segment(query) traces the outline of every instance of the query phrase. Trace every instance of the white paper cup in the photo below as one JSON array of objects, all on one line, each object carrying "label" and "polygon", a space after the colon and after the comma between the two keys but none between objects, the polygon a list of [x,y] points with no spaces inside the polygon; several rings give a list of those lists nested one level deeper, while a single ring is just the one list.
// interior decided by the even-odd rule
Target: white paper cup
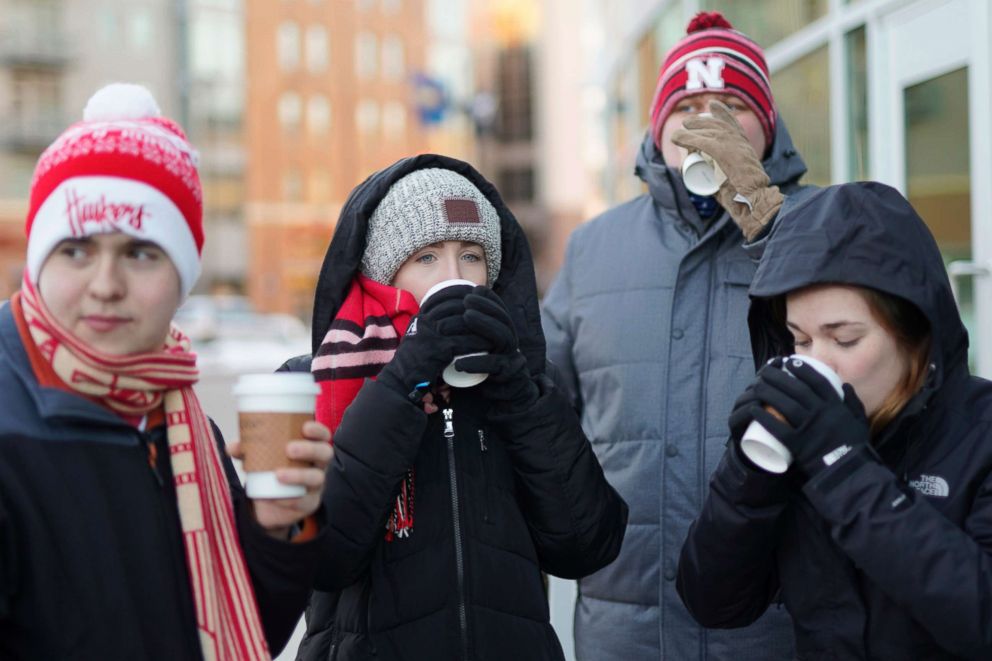
[{"label": "white paper cup", "polygon": [[[785,473],[793,461],[792,453],[762,425],[754,419],[743,434],[740,445],[742,453],[754,464],[767,471],[774,473]],[[839,396],[843,398],[842,382],[838,374],[823,362],[809,356],[794,354],[783,363],[783,370],[792,376],[788,366],[798,367],[805,363],[812,367],[829,381]]]},{"label": "white paper cup", "polygon": [[315,401],[320,390],[311,373],[279,372],[275,373],[244,375],[238,381],[233,390],[237,405],[241,446],[244,452],[245,488],[249,498],[259,499],[300,497],[307,492],[304,486],[283,484],[276,478],[275,469],[282,467],[306,467],[305,463],[294,462],[286,456],[285,447],[290,440],[300,439],[302,423],[314,419]]},{"label": "white paper cup", "polygon": [[[442,371],[442,378],[450,387],[463,388],[471,387],[481,383],[487,379],[489,374],[464,372],[455,368],[455,361],[459,358],[472,356],[485,355],[486,351],[456,356],[454,360]],[[448,287],[455,286],[462,286],[477,287],[476,283],[462,279],[451,279],[434,284],[425,294],[420,301],[420,307],[423,308],[430,296]]]},{"label": "white paper cup", "polygon": [[707,155],[701,152],[690,152],[682,162],[681,170],[686,188],[695,195],[710,196],[715,194],[726,179],[725,175],[716,163]]}]

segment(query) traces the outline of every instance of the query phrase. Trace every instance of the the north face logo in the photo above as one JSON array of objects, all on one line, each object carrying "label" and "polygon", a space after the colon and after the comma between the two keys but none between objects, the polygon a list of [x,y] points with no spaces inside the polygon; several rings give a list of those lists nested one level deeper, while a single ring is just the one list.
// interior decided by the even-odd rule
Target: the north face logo
[{"label": "the north face logo", "polygon": [[407,336],[412,336],[417,334],[417,318],[414,318],[411,322],[405,334]]},{"label": "the north face logo", "polygon": [[921,493],[927,496],[946,498],[949,494],[949,486],[946,480],[939,476],[921,474],[918,480],[909,480],[909,486],[917,490]]},{"label": "the north face logo", "polygon": [[448,198],[444,200],[444,208],[446,219],[449,224],[481,224],[481,218],[478,206],[474,199],[466,198]]}]

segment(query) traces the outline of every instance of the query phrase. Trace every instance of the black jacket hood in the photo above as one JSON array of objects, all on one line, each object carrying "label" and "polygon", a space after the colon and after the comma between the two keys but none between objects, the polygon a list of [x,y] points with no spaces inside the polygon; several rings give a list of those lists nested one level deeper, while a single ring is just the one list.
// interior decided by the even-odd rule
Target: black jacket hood
[{"label": "black jacket hood", "polygon": [[779,216],[749,290],[752,298],[749,320],[755,362],[759,365],[769,358],[789,350],[792,338],[784,328],[777,328],[770,312],[769,301],[799,288],[818,283],[835,283],[867,287],[905,299],[917,307],[931,324],[931,357],[934,373],[928,386],[936,389],[953,369],[967,366],[968,336],[960,317],[936,241],[923,221],[904,197],[893,188],[876,182],[860,182],[819,189]]},{"label": "black jacket hood", "polygon": [[451,170],[470,180],[494,206],[500,216],[502,259],[499,275],[493,287],[509,309],[519,337],[521,351],[526,355],[532,375],[545,372],[545,342],[541,327],[534,267],[529,245],[521,227],[492,184],[468,163],[449,157],[433,154],[423,154],[403,159],[371,175],[351,192],[340,214],[333,237],[323,262],[316,287],[312,327],[312,350],[315,355],[359,268],[365,245],[369,218],[395,182],[414,171],[429,168],[442,168]]}]

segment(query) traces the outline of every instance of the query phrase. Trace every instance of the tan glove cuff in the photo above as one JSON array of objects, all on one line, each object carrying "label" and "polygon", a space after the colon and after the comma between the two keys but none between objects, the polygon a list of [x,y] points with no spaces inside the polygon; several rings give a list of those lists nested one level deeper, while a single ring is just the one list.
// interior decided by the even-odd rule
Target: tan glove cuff
[{"label": "tan glove cuff", "polygon": [[758,189],[746,197],[740,196],[726,185],[718,192],[717,197],[722,206],[726,209],[740,229],[748,242],[752,241],[775,216],[784,202],[784,197],[776,185]]}]

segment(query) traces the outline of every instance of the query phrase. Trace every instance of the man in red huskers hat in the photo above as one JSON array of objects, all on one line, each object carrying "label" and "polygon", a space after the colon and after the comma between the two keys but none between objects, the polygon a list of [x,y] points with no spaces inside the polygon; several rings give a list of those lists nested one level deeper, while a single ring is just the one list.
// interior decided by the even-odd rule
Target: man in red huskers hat
[{"label": "man in red huskers hat", "polygon": [[317,560],[317,547],[326,534],[319,502],[331,450],[326,426],[309,421],[286,450],[302,467],[277,471],[279,481],[306,486],[304,495],[294,499],[249,501],[241,488],[218,430],[203,413],[192,387],[197,380],[196,355],[171,318],[198,278],[203,240],[201,190],[195,153],[178,125],[163,117],[149,91],[137,85],[113,84],[98,91],[87,104],[84,120],[69,127],[40,157],[31,186],[26,267],[21,288],[0,311],[0,601],[0,659],[266,660],[286,643],[304,609]]},{"label": "man in red huskers hat", "polygon": [[[768,227],[785,194],[795,192],[806,169],[776,111],[763,50],[718,13],[700,13],[688,24],[687,35],[669,51],[661,68],[648,126],[635,171],[649,191],[580,226],[570,239],[563,267],[543,302],[543,318],[549,356],[571,384],[576,405],[608,479],[631,507],[627,531],[620,557],[608,567],[580,581],[575,616],[575,649],[580,660],[617,659],[792,659],[795,653],[791,626],[784,609],[771,609],[747,628],[731,632],[702,629],[682,604],[675,584],[679,552],[728,439],[726,421],[735,399],[755,375],[747,322],[748,290]],[[717,147],[712,154],[729,179],[715,196],[687,191],[680,168],[687,152],[672,139],[682,142],[708,139]]]}]

